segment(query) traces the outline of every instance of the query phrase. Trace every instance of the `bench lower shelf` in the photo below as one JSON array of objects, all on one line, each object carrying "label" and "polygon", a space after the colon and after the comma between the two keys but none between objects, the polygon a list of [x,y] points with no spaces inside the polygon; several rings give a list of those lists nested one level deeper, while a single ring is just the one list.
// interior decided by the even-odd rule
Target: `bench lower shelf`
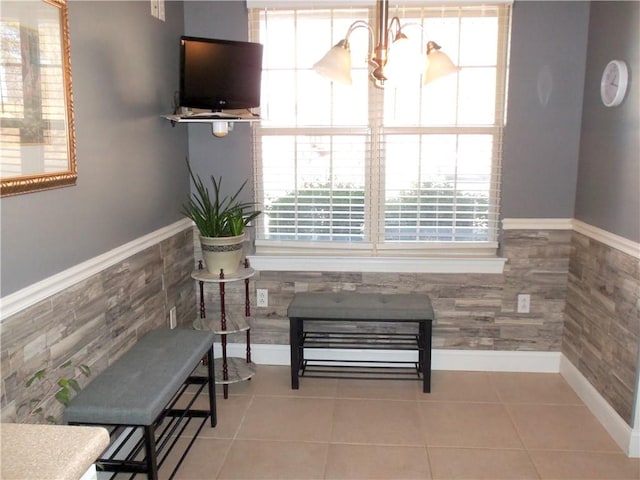
[{"label": "bench lower shelf", "polygon": [[299,377],[324,378],[374,379],[405,380],[422,380],[423,376],[421,371],[419,362],[401,361],[387,361],[381,362],[375,361],[349,360],[305,359],[300,369],[299,373]]}]

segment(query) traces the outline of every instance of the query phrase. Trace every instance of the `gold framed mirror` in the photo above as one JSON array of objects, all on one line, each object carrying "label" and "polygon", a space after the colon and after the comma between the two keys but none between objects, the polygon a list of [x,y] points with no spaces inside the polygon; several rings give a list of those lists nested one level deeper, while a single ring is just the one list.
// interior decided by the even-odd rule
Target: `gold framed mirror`
[{"label": "gold framed mirror", "polygon": [[2,44],[0,63],[0,144],[2,152],[0,167],[0,196],[6,196],[75,185],[77,177],[68,20],[67,0],[3,0],[0,12],[0,37]]}]

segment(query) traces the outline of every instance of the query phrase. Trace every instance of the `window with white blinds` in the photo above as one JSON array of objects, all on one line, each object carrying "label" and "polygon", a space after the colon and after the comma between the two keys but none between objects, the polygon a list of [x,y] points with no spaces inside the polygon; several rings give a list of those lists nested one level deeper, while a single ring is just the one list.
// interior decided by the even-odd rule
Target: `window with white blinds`
[{"label": "window with white blinds", "polygon": [[254,130],[254,158],[257,200],[265,212],[258,223],[256,245],[258,253],[305,250],[314,253],[342,251],[358,255],[399,255],[453,250],[494,253],[497,243],[500,172],[505,106],[506,65],[511,6],[503,5],[418,6],[415,2],[406,7],[390,8],[389,16],[399,16],[405,32],[419,47],[434,39],[461,69],[460,73],[422,86],[421,66],[379,89],[368,78],[367,54],[369,37],[366,29],[358,29],[350,37],[353,85],[348,86],[326,80],[312,70],[312,65],[343,37],[352,21],[364,19],[374,24],[375,7],[331,8],[278,8],[250,9],[250,40],[264,44],[261,114],[264,119]]}]

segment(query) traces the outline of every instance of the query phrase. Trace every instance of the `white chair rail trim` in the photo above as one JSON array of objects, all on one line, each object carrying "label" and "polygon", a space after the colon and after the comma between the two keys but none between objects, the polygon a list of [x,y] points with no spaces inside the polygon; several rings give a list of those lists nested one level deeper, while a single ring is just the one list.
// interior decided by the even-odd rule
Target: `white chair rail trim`
[{"label": "white chair rail trim", "polygon": [[506,218],[502,220],[502,226],[503,230],[572,230],[636,258],[640,258],[640,243],[628,239],[576,219],[567,218],[563,219],[547,218]]},{"label": "white chair rail trim", "polygon": [[635,242],[599,228],[574,219],[573,222],[573,230],[590,238],[598,241],[606,245],[621,251],[635,258],[640,259],[640,243]]},{"label": "white chair rail trim", "polygon": [[58,293],[118,263],[176,234],[192,227],[193,223],[188,219],[183,219],[98,256],[88,260],[0,299],[0,321],[16,313]]}]

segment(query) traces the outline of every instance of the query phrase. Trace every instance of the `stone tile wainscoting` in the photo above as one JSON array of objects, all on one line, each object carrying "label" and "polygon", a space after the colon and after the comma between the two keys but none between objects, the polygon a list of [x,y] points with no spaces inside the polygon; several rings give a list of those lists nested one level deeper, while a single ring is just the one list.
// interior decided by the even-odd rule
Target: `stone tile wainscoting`
[{"label": "stone tile wainscoting", "polygon": [[640,340],[640,263],[639,259],[578,232],[574,232],[572,239],[573,253],[570,268],[562,352],[628,424],[632,426],[634,406],[634,394],[637,387]]},{"label": "stone tile wainscoting", "polygon": [[[66,287],[49,296],[38,298],[36,302],[5,317],[8,305],[7,298],[3,298],[3,317],[0,324],[2,377],[0,406],[2,422],[14,422],[18,405],[36,396],[37,390],[23,388],[25,380],[38,370],[44,368],[52,370],[71,359],[74,365],[87,364],[92,369],[92,377],[98,374],[133,346],[143,334],[152,329],[168,325],[169,311],[175,306],[179,325],[190,325],[196,314],[195,292],[190,273],[193,267],[193,233],[190,222],[181,221],[90,261],[75,270],[92,274],[69,274]],[[54,400],[44,409],[56,417],[62,410],[61,404]],[[29,296],[22,292],[8,297],[21,297],[22,302],[31,303]],[[44,281],[55,288],[58,278]],[[91,378],[80,377],[80,385],[90,382]],[[74,375],[70,367],[63,375]],[[51,380],[59,377],[52,372]]]},{"label": "stone tile wainscoting", "polygon": [[[289,345],[289,327],[286,310],[296,291],[336,291],[340,290],[389,293],[424,292],[430,296],[436,313],[433,335],[433,349],[556,352],[560,351],[570,251],[571,230],[505,230],[502,252],[507,259],[503,274],[324,272],[259,271],[251,288],[263,288],[269,290],[269,308],[255,308],[255,320],[252,326],[252,338],[256,343]],[[531,294],[531,311],[526,314],[516,312],[518,293]]]}]

